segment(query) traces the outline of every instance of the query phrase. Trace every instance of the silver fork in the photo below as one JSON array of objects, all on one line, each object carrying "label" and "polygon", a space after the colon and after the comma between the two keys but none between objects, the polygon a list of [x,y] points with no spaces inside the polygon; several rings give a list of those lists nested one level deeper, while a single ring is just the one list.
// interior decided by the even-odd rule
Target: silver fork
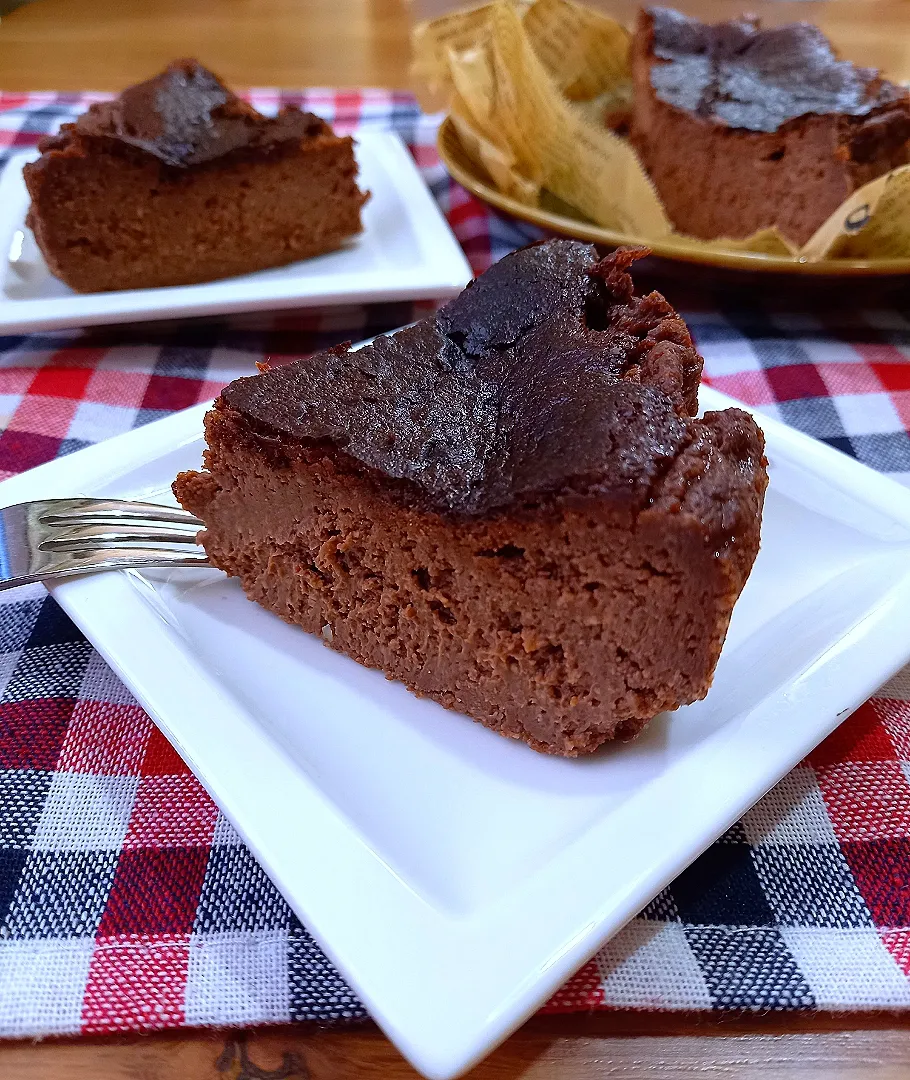
[{"label": "silver fork", "polygon": [[195,540],[204,523],[184,510],[150,503],[103,499],[75,498],[46,500],[17,504],[0,510],[0,591],[32,582],[114,568],[197,565],[207,563],[206,553]]}]

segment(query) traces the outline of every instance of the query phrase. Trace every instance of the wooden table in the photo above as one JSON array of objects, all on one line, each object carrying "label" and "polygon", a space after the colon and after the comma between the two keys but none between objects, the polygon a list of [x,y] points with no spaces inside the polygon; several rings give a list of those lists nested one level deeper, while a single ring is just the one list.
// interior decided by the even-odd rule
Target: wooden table
[{"label": "wooden table", "polygon": [[233,86],[402,86],[408,75],[408,15],[399,0],[36,0],[0,21],[0,84],[4,90],[117,90],[154,73],[179,56],[195,56]]},{"label": "wooden table", "polygon": [[[115,90],[152,73],[179,55],[196,55],[235,86],[278,85],[404,86],[407,82],[407,15],[398,0],[37,0],[0,21],[0,86],[7,90]],[[650,1015],[618,1013],[535,1018],[470,1075],[473,1080],[658,1080],[703,1076],[758,1080],[786,1077],[826,1080],[905,1080],[910,1074],[910,1020],[884,1014],[837,1018],[795,1014],[758,1016]],[[371,1026],[332,1033],[301,1026],[245,1032],[200,1032],[0,1044],[0,1077],[4,1080],[267,1080],[308,1077],[312,1080],[412,1080],[416,1076],[392,1046]],[[825,16],[850,41],[856,58],[910,79],[910,0],[844,0]]]}]

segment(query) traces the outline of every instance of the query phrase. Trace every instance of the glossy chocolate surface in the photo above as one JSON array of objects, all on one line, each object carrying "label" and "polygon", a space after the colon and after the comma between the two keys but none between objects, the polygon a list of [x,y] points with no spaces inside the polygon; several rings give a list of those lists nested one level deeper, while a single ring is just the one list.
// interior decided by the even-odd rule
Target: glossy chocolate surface
[{"label": "glossy chocolate surface", "polygon": [[272,118],[261,115],[226,88],[214,74],[193,60],[183,60],[174,63],[158,76],[127,89],[115,100],[94,105],[76,122],[76,129],[86,135],[110,138],[144,151],[173,167],[188,167],[205,163],[240,150],[267,152],[277,145],[328,132],[327,124],[314,115],[289,106]]},{"label": "glossy chocolate surface", "polygon": [[415,484],[424,503],[448,513],[481,514],[541,492],[567,488],[639,501],[689,438],[683,398],[650,384],[642,373],[656,354],[672,366],[680,386],[697,384],[701,364],[684,327],[661,296],[635,297],[626,267],[641,253],[619,252],[601,261],[592,245],[556,239],[518,251],[497,263],[436,315],[352,353],[344,346],[232,383],[221,395],[225,405],[242,413],[268,437],[326,441],[382,475]]}]

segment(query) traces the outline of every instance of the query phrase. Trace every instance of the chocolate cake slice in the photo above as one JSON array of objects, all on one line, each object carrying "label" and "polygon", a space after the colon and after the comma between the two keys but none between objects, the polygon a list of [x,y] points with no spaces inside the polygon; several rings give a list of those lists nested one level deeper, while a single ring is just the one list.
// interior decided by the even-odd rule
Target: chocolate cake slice
[{"label": "chocolate cake slice", "polygon": [[94,105],[74,123],[63,125],[59,134],[39,141],[40,158],[23,170],[31,201],[28,221],[51,272],[77,291],[86,292],[191,284],[283,265],[334,249],[361,229],[360,210],[366,196],[358,190],[352,139],[335,137],[326,121],[290,105],[268,118],[235,96],[212,73],[191,59],[172,64],[159,76],[125,90],[116,100]]},{"label": "chocolate cake slice", "polygon": [[238,577],[248,596],[338,650],[435,700],[542,751],[569,756],[589,752],[610,738],[632,736],[654,715],[706,695],[737,597],[756,557],[766,477],[762,435],[749,415],[734,409],[693,419],[702,363],[683,322],[659,293],[636,296],[627,269],[642,251],[622,251],[601,260],[591,245],[554,240],[508,255],[431,318],[352,352],[347,345],[230,384],[206,417],[205,471],[181,473],[173,487],[179,502],[206,522],[201,538],[213,564]]},{"label": "chocolate cake slice", "polygon": [[802,245],[856,188],[910,160],[910,91],[880,78],[877,72],[840,60],[819,28],[803,22],[763,30],[754,18],[707,25],[669,8],[653,7],[640,13],[632,48],[634,95],[630,138],[658,192],[676,230],[702,239],[747,237],[760,229],[775,226],[796,245]]}]

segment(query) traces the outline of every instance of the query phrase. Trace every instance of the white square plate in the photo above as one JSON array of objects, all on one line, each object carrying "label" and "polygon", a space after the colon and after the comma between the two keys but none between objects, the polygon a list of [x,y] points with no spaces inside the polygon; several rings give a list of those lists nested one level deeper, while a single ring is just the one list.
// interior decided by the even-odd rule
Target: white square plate
[{"label": "white square plate", "polygon": [[[772,478],[765,509],[762,551],[735,612],[712,690],[704,701],[656,719],[639,739],[579,760],[548,758],[412,695],[247,601],[237,584],[212,569],[109,573],[58,584],[53,594],[142,702],[240,832],[298,914],[404,1054],[430,1078],[450,1078],[484,1055],[542,1003],[598,948],[910,656],[910,491],[774,420],[758,417],[767,434]],[[0,505],[49,496],[103,495],[170,500],[169,483],[177,471],[200,464],[203,405],[61,459],[0,484]],[[730,400],[705,388],[703,405],[726,408]]]},{"label": "white square plate", "polygon": [[37,156],[35,150],[12,156],[0,175],[0,332],[18,332],[241,312],[402,300],[441,299],[456,295],[472,277],[469,264],[400,138],[393,133],[364,131],[355,136],[360,186],[372,193],[363,211],[364,231],[339,250],[287,266],[198,285],[78,295],[51,275],[24,220],[30,203],[21,172],[24,164]]}]

